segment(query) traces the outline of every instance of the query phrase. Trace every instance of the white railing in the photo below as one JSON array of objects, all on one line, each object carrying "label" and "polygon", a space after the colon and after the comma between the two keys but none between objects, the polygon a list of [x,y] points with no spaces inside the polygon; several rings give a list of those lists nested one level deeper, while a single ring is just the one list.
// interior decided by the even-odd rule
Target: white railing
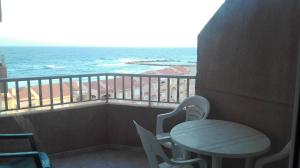
[{"label": "white railing", "polygon": [[57,105],[61,105],[92,101],[101,101],[108,102],[113,99],[116,100],[124,100],[146,102],[148,102],[150,106],[152,102],[165,103],[179,103],[185,98],[195,94],[195,76],[156,75],[138,74],[100,73],[102,74],[87,74],[63,76],[35,77],[25,78],[4,78],[0,79],[1,99],[1,111],[5,111],[25,109],[44,107],[51,107],[52,109]]}]

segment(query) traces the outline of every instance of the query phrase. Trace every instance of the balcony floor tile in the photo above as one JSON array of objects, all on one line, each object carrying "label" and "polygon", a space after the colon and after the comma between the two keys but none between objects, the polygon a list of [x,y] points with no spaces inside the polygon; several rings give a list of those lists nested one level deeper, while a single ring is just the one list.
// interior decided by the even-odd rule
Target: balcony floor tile
[{"label": "balcony floor tile", "polygon": [[145,154],[140,152],[123,151],[119,150],[103,150],[101,151],[87,152],[79,154],[78,153],[64,157],[60,158],[56,158],[52,160],[53,167],[58,168],[75,168],[73,167],[80,168],[148,168],[148,163]]}]

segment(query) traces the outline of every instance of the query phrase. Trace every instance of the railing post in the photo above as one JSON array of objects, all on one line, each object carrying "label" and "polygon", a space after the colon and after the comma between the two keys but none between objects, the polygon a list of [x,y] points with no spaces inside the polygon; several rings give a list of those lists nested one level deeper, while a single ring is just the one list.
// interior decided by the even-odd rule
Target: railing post
[{"label": "railing post", "polygon": [[133,102],[134,96],[133,93],[134,95],[133,84],[133,76],[131,76],[131,99]]},{"label": "railing post", "polygon": [[160,102],[160,87],[161,79],[162,78],[158,77],[158,102]]},{"label": "railing post", "polygon": [[148,92],[148,96],[149,100],[148,101],[149,104],[148,104],[150,108],[151,104],[151,78],[149,75],[148,80],[148,86],[149,84],[148,88],[149,86],[148,90],[149,88]]},{"label": "railing post", "polygon": [[71,76],[69,79],[69,86],[70,98],[70,102],[73,103],[73,81]]},{"label": "railing post", "polygon": [[180,79],[181,78],[177,77],[177,98],[176,102],[179,103],[180,99],[179,101],[180,97]]},{"label": "railing post", "polygon": [[142,88],[143,90],[142,85],[142,77],[141,75],[139,79],[140,85],[140,101],[144,100],[143,99],[143,92]]},{"label": "railing post", "polygon": [[108,89],[108,74],[106,74],[106,102],[107,104],[109,100]]},{"label": "railing post", "polygon": [[30,80],[27,80],[27,86],[28,92],[27,90],[28,96],[28,105],[30,109],[32,106],[32,102],[31,93],[31,89]]},{"label": "railing post", "polygon": [[116,81],[116,75],[114,75],[114,98],[117,99],[117,89],[116,86],[117,88]]},{"label": "railing post", "polygon": [[100,95],[101,97],[100,90],[100,78],[98,74],[97,76],[97,99],[100,100]]},{"label": "railing post", "polygon": [[[3,84],[3,88],[4,86],[3,90],[4,94],[4,98],[5,110],[8,110],[8,104],[7,91],[8,87],[7,89],[8,86],[7,81],[4,81]],[[1,102],[1,112],[3,110],[2,107],[2,99]]]},{"label": "railing post", "polygon": [[42,82],[40,78],[38,81],[39,95],[39,100],[40,106],[43,106],[43,97],[41,96],[43,95],[42,91],[43,93],[42,88]]},{"label": "railing post", "polygon": [[53,91],[52,80],[50,77],[49,81],[50,95],[50,100],[51,110],[55,109],[54,108],[53,105],[54,107],[53,102]]},{"label": "railing post", "polygon": [[17,105],[17,109],[20,109],[20,102],[19,89],[19,83],[18,79],[15,83],[16,89],[16,93]]}]

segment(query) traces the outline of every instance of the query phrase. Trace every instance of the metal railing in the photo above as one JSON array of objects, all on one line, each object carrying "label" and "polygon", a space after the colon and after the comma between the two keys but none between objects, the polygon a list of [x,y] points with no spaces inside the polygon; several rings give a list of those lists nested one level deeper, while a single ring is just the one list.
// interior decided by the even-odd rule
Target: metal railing
[{"label": "metal railing", "polygon": [[100,73],[102,74],[86,74],[62,76],[39,77],[21,78],[4,78],[0,79],[1,100],[0,112],[5,111],[26,109],[44,107],[51,107],[52,109],[57,105],[63,105],[75,103],[94,101],[100,100],[107,103],[111,100],[125,100],[133,102],[147,102],[150,106],[152,102],[165,103],[179,103],[185,98],[195,94],[195,76],[154,75],[138,74]]}]

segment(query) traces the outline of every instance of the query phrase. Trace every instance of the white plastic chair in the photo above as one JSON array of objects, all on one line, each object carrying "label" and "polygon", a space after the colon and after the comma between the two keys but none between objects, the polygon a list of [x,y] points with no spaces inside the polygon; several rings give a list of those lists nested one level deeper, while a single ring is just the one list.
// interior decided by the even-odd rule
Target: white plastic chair
[{"label": "white plastic chair", "polygon": [[186,121],[206,119],[209,113],[210,107],[209,101],[205,98],[201,96],[194,96],[187,98],[174,110],[170,112],[157,115],[156,132],[156,137],[159,142],[165,147],[171,149],[172,149],[173,155],[174,157],[179,159],[182,158],[187,158],[189,157],[189,153],[179,148],[176,144],[174,145],[173,146],[171,142],[170,144],[170,135],[168,132],[164,132],[163,129],[163,121],[167,118],[169,118],[178,114],[182,112],[186,112]]},{"label": "white plastic chair", "polygon": [[271,163],[285,158],[289,156],[289,154],[291,146],[291,141],[289,141],[285,147],[279,152],[271,155],[269,156],[263,157],[257,160],[255,164],[255,168],[261,168],[265,165]]},{"label": "white plastic chair", "polygon": [[[149,131],[140,126],[139,124],[134,121],[133,120],[134,123],[141,140],[146,154],[149,162],[150,168],[190,168],[194,167],[191,165],[196,164],[198,164],[200,168],[207,168],[207,164],[206,161],[199,158],[177,161],[178,160],[169,159],[164,152],[161,146],[153,134]],[[164,162],[159,164],[158,159],[158,157],[164,161]]]}]

